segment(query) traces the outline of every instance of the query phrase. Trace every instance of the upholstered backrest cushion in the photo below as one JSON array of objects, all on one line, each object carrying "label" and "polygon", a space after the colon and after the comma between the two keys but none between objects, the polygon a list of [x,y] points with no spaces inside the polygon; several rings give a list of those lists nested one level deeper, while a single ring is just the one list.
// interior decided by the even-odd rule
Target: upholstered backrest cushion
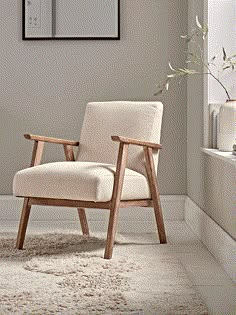
[{"label": "upholstered backrest cushion", "polygon": [[[77,157],[77,160],[82,161],[89,161],[116,164],[119,144],[111,140],[111,136],[116,135],[121,136],[159,143],[160,143],[161,128],[163,109],[162,103],[158,102],[112,101],[114,102],[94,102],[87,105],[81,133],[79,149]],[[127,167],[140,173],[146,175],[144,160],[143,148],[139,146],[130,145],[129,150]],[[156,152],[154,156],[156,166],[157,168],[158,156]]]}]

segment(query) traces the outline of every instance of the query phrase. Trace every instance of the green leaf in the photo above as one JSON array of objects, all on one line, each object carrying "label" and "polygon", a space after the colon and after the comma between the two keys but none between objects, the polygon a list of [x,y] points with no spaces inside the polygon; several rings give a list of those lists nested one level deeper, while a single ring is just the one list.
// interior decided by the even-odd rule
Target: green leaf
[{"label": "green leaf", "polygon": [[196,24],[198,27],[198,28],[202,29],[202,26],[199,21],[198,16],[196,16]]},{"label": "green leaf", "polygon": [[215,63],[211,62],[208,62],[208,66],[213,65],[211,66],[217,67]]},{"label": "green leaf", "polygon": [[212,62],[216,59],[216,56],[213,56],[210,60],[209,62],[211,63]]},{"label": "green leaf", "polygon": [[172,71],[176,71],[172,66],[169,62],[169,67]]},{"label": "green leaf", "polygon": [[162,94],[163,90],[161,90],[157,91],[155,94],[154,92],[154,96],[158,96],[158,95]]},{"label": "green leaf", "polygon": [[233,56],[229,56],[227,59],[227,61],[231,61],[232,59],[236,58],[236,55],[231,55]]},{"label": "green leaf", "polygon": [[222,47],[223,53],[223,60],[225,61],[227,57],[226,55],[226,51],[225,51],[224,47]]},{"label": "green leaf", "polygon": [[203,31],[206,35],[207,34],[209,30],[208,25],[206,25],[203,27]]},{"label": "green leaf", "polygon": [[169,87],[169,81],[167,81],[165,85],[166,90],[168,91]]},{"label": "green leaf", "polygon": [[208,26],[204,26],[202,30],[203,34],[203,40],[205,40],[206,36],[207,38],[208,30]]},{"label": "green leaf", "polygon": [[186,43],[189,43],[192,39],[192,37],[188,37],[186,40]]}]

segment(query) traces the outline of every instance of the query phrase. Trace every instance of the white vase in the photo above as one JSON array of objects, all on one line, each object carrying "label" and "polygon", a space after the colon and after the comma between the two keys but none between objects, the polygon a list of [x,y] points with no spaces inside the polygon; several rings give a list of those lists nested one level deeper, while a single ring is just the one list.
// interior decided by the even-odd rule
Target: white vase
[{"label": "white vase", "polygon": [[224,151],[228,152],[233,150],[233,145],[236,141],[236,100],[229,100],[224,104],[220,107],[219,114],[219,125],[218,142],[218,146],[220,151]]}]

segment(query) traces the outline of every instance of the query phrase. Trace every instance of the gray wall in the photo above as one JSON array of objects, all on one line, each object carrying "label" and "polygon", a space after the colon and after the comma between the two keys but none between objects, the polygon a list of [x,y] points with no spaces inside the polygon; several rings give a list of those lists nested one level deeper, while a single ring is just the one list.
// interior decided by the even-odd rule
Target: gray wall
[{"label": "gray wall", "polygon": [[[200,77],[191,77],[188,79],[187,92],[188,105],[187,112],[187,186],[188,196],[229,234],[236,239],[235,221],[236,199],[236,183],[235,185],[236,171],[235,166],[211,156],[207,155],[200,150],[204,143],[204,129],[206,130],[204,123],[208,110],[207,78]],[[207,0],[196,1],[194,0],[189,0],[189,32],[195,21],[195,16],[198,15],[200,21],[207,20]]]},{"label": "gray wall", "polygon": [[[187,104],[188,102],[187,111],[187,187],[188,195],[198,206],[203,207],[203,193],[202,170],[203,166],[202,159],[202,154],[200,149],[203,145],[204,127],[203,121],[204,113],[204,93],[206,92],[204,88],[204,77],[199,75],[200,76],[189,76],[187,84]],[[204,20],[204,0],[194,1],[196,0],[188,0],[188,24],[189,34],[196,25],[194,20],[197,14],[200,22]]]},{"label": "gray wall", "polygon": [[[0,194],[12,194],[12,181],[15,171],[29,166],[32,143],[22,138],[25,132],[65,138],[78,139],[80,132],[86,103],[90,101],[119,100],[154,100],[155,85],[163,78],[168,69],[168,61],[172,61],[173,65],[182,65],[184,45],[180,38],[180,34],[185,34],[187,30],[187,0],[121,0],[121,41],[57,41],[25,42],[21,40],[21,1],[10,1],[0,0],[0,50],[0,94],[0,175],[1,181]],[[180,87],[176,81],[171,87],[170,91],[161,98],[164,104],[164,115],[162,141],[164,148],[161,153],[159,167],[160,189],[162,194],[186,194],[186,86],[184,81]],[[45,161],[63,159],[62,148],[53,146],[46,146]]]},{"label": "gray wall", "polygon": [[236,239],[236,219],[235,215],[236,207],[236,166],[222,160],[206,154],[203,154],[203,181],[204,189],[203,202],[203,206],[207,214],[211,217],[226,231],[234,238]]}]

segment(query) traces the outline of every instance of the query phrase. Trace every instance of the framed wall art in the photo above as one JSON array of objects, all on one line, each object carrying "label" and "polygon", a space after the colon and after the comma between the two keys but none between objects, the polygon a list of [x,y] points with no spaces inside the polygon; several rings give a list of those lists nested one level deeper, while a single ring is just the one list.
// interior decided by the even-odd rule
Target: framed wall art
[{"label": "framed wall art", "polygon": [[23,40],[44,40],[67,39],[78,40],[95,39],[109,39],[120,40],[120,0],[23,0],[22,7],[22,24],[23,28],[22,33]]}]

